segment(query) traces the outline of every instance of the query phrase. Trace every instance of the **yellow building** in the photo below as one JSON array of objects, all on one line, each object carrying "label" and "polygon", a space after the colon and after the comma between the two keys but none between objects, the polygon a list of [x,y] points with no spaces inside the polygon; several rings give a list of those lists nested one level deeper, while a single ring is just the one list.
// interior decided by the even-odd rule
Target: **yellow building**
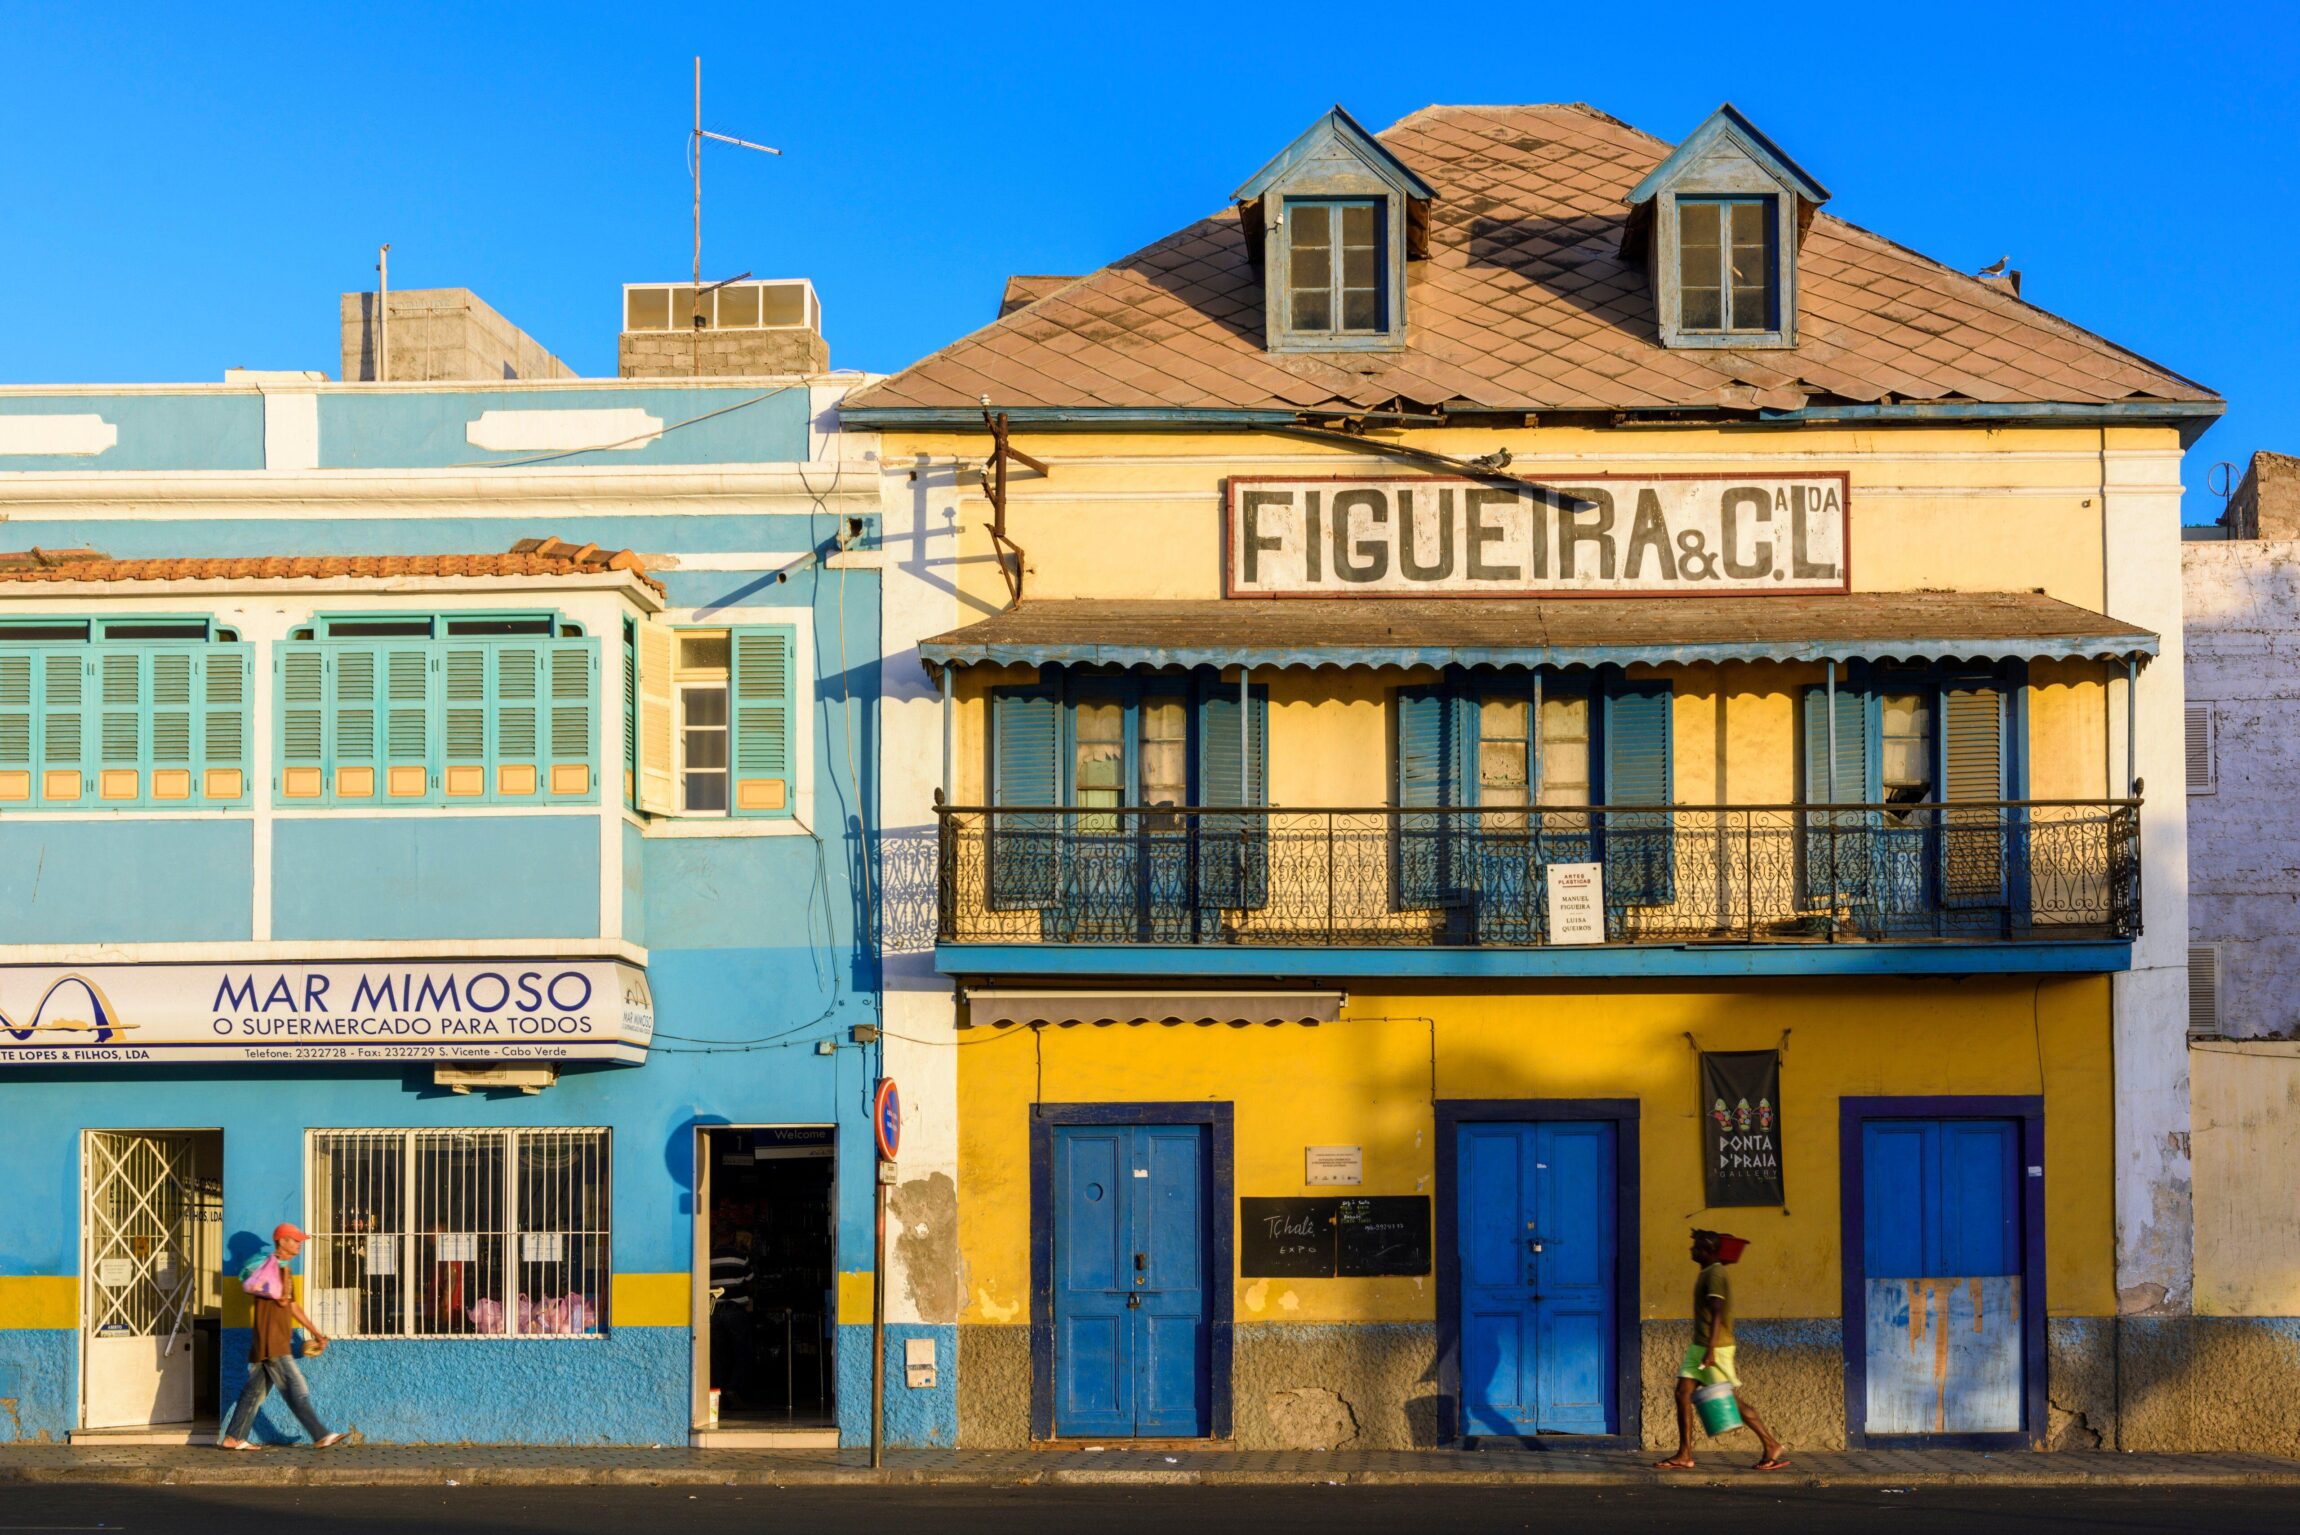
[{"label": "yellow building", "polygon": [[999,321],[850,399],[841,414],[912,472],[917,528],[956,515],[955,627],[918,647],[944,698],[935,963],[956,994],[961,1443],[1136,1439],[1369,1448],[1544,1437],[1668,1445],[1691,1320],[1690,1228],[1747,1238],[1732,1281],[1747,1398],[1791,1444],[2092,1443],[2112,1421],[2117,1316],[2186,1305],[2181,830],[2177,767],[2179,455],[2221,408],[2210,392],[1974,279],[1816,212],[1828,192],[1730,107],[1673,149],[1585,107],[1427,108],[1376,138],[1337,109],[1243,185],[1224,211],[1084,278],[1016,278]]}]

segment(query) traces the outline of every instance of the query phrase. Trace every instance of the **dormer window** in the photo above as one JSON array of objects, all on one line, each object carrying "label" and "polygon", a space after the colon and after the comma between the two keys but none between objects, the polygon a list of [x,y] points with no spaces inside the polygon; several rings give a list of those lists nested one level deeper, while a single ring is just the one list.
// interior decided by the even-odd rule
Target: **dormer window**
[{"label": "dormer window", "polygon": [[1660,343],[1673,348],[1784,348],[1796,345],[1796,260],[1801,236],[1828,192],[1730,105],[1719,108],[1631,191],[1622,249],[1633,259],[1642,256],[1650,276]]},{"label": "dormer window", "polygon": [[1397,351],[1406,346],[1406,262],[1426,255],[1431,188],[1337,106],[1235,193],[1249,256],[1265,281],[1265,344],[1271,352]]},{"label": "dormer window", "polygon": [[1384,210],[1382,199],[1289,200],[1287,315],[1290,330],[1303,338],[1319,334],[1372,335],[1383,331],[1382,257]]},{"label": "dormer window", "polygon": [[1678,199],[1679,253],[1679,324],[1682,330],[1730,333],[1770,333],[1778,331],[1775,241],[1776,199],[1769,197],[1686,197]]}]

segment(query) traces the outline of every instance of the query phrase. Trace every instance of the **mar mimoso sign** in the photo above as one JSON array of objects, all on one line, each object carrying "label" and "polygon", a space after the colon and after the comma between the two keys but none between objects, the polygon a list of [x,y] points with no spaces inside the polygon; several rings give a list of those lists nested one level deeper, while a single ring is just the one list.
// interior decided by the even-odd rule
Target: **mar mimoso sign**
[{"label": "mar mimoso sign", "polygon": [[524,960],[497,962],[378,961],[320,964],[104,965],[67,968],[0,967],[0,1066],[193,1062],[592,1060],[642,1062],[653,1032],[653,1005],[644,970],[610,960]]},{"label": "mar mimoso sign", "polygon": [[1549,495],[1531,486],[1436,477],[1232,478],[1226,488],[1226,594],[1233,597],[1490,597],[1840,593],[1849,589],[1846,474],[1793,475],[1580,476],[1545,482]]}]

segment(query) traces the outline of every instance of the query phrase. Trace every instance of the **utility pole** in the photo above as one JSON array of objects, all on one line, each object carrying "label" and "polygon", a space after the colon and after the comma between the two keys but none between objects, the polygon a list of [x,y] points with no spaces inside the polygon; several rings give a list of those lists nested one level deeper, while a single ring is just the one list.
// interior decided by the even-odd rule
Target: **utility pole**
[{"label": "utility pole", "polygon": [[693,193],[693,252],[690,327],[691,372],[699,375],[700,332],[705,327],[703,311],[705,289],[701,279],[702,226],[702,149],[704,141],[709,140],[778,156],[783,153],[779,149],[708,130],[703,127],[702,108],[702,62],[697,55],[694,59],[693,122],[690,137],[689,154]]}]

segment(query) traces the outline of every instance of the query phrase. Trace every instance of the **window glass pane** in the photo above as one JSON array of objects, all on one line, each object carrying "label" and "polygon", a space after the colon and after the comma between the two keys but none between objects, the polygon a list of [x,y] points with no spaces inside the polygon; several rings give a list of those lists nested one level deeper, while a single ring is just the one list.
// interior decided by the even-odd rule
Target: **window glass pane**
[{"label": "window glass pane", "polygon": [[1114,701],[1090,701],[1077,704],[1073,716],[1075,743],[1073,775],[1077,804],[1094,807],[1114,807],[1124,802],[1124,709]]},{"label": "window glass pane", "polygon": [[1885,799],[1889,802],[1914,802],[1931,798],[1933,747],[1933,713],[1929,694],[1886,694],[1880,700],[1881,728],[1880,776]]},{"label": "window glass pane", "polygon": [[404,1212],[404,1134],[397,1132],[353,1132],[316,1132],[312,1138],[310,1239],[305,1262],[306,1310],[330,1336],[391,1336],[405,1331],[403,1289],[408,1270]]},{"label": "window glass pane", "polygon": [[756,327],[759,322],[759,290],[756,286],[736,285],[719,289],[717,295],[717,319],[720,327]]},{"label": "window glass pane", "polygon": [[727,721],[727,693],[725,688],[690,687],[681,690],[682,721],[688,726],[724,726]]},{"label": "window glass pane", "polygon": [[706,634],[689,634],[680,637],[680,668],[688,670],[726,670],[730,663],[730,638],[725,632]]},{"label": "window glass pane", "polygon": [[1340,330],[1359,332],[1370,332],[1380,329],[1378,297],[1371,289],[1346,289],[1343,298],[1343,316]]},{"label": "window glass pane", "polygon": [[1292,298],[1291,319],[1294,329],[1307,332],[1330,331],[1333,327],[1333,311],[1330,295],[1327,289],[1321,288],[1314,290],[1296,290]]},{"label": "window glass pane", "polygon": [[504,1332],[516,1298],[505,1285],[504,1139],[496,1133],[420,1133],[415,1139],[413,1174],[418,1293],[416,1330],[430,1334],[457,1335]]},{"label": "window glass pane", "polygon": [[690,730],[685,733],[684,748],[684,761],[688,770],[709,770],[724,769],[727,765],[727,732],[721,730]]},{"label": "window glass pane", "polygon": [[1770,329],[1768,242],[1766,236],[1768,205],[1757,200],[1731,204],[1730,278],[1732,293],[1730,328],[1744,330]]},{"label": "window glass pane", "polygon": [[1538,801],[1545,805],[1584,805],[1590,803],[1590,701],[1585,695],[1544,696],[1541,715],[1541,790]]},{"label": "window glass pane", "polygon": [[1323,250],[1332,244],[1331,211],[1327,205],[1315,203],[1288,203],[1284,209],[1290,228],[1290,245],[1298,260],[1303,252],[1313,249]]},{"label": "window glass pane", "polygon": [[1679,205],[1681,326],[1690,329],[1715,329],[1723,325],[1723,299],[1720,252],[1720,204],[1703,201],[1680,201]]},{"label": "window glass pane", "polygon": [[683,775],[682,802],[683,808],[691,812],[719,812],[727,809],[727,778],[723,772],[690,772]]},{"label": "window glass pane", "polygon": [[1343,205],[1340,210],[1342,218],[1342,243],[1347,247],[1371,250],[1375,242],[1376,208],[1373,203],[1352,203]]},{"label": "window glass pane", "polygon": [[[684,285],[669,289],[670,329],[685,330],[692,328],[697,299],[697,288]],[[713,295],[706,294],[701,298],[702,315],[705,326],[709,326],[713,312]]]},{"label": "window glass pane", "polygon": [[627,308],[625,328],[632,331],[669,329],[670,311],[668,290],[658,287],[627,289],[626,298]]},{"label": "window glass pane", "polygon": [[802,283],[762,284],[757,290],[761,307],[760,324],[769,327],[791,327],[806,324],[806,290]]},{"label": "window glass pane", "polygon": [[518,1136],[514,1183],[517,1204],[514,1248],[516,1311],[509,1319],[511,1331],[529,1335],[584,1335],[599,1332],[607,1283],[608,1195],[606,1136],[598,1131],[527,1131]]}]

